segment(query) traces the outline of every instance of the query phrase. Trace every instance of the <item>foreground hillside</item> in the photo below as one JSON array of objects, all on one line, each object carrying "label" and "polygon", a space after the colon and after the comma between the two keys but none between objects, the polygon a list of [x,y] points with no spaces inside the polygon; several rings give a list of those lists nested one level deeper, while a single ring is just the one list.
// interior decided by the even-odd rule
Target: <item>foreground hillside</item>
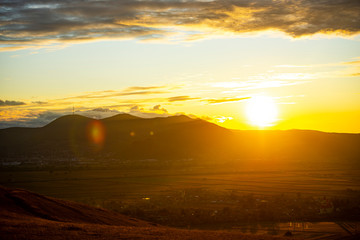
[{"label": "foreground hillside", "polygon": [[127,217],[123,215],[97,208],[90,207],[85,205],[43,196],[23,190],[0,187],[0,239],[7,239],[86,239],[186,239],[242,239],[246,240],[255,239],[284,239],[281,237],[275,237],[260,235],[245,235],[238,232],[216,231],[187,230],[164,227]]}]

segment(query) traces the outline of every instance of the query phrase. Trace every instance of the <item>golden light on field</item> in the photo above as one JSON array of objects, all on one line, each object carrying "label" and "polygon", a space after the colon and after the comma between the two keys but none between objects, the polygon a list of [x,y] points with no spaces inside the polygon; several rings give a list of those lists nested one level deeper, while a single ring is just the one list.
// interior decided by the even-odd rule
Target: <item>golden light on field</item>
[{"label": "golden light on field", "polygon": [[265,96],[256,96],[249,99],[249,100],[246,105],[246,115],[251,124],[256,126],[263,127],[272,126],[277,119],[278,114],[278,110],[277,106],[275,102],[271,97]]}]

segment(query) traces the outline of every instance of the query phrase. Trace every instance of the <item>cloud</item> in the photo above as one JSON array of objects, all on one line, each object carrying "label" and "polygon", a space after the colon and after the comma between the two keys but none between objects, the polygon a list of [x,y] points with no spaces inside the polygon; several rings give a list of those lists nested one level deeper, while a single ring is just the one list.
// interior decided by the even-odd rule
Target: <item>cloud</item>
[{"label": "cloud", "polygon": [[218,82],[213,83],[209,84],[213,87],[218,88],[230,89],[226,93],[234,92],[238,92],[255,89],[262,89],[282,87],[295,85],[299,84],[303,84],[308,82],[315,77],[313,74],[299,73],[275,73],[270,74],[269,73],[265,74],[259,74],[247,77],[250,80],[242,81]]},{"label": "cloud", "polygon": [[0,100],[0,107],[7,106],[12,106],[25,105],[26,103],[20,101],[16,101],[4,100],[6,101]]},{"label": "cloud", "polygon": [[101,112],[108,113],[108,112],[115,113],[119,113],[119,111],[110,109],[108,108],[103,108],[99,107],[101,108],[96,108],[91,111],[97,112]]},{"label": "cloud", "polygon": [[360,60],[356,60],[356,61],[345,62],[344,64],[351,65],[359,66],[360,64]]},{"label": "cloud", "polygon": [[168,112],[165,108],[161,108],[161,105],[157,105],[153,107],[152,110],[153,111],[157,112],[168,113]]},{"label": "cloud", "polygon": [[271,30],[281,31],[293,37],[323,33],[335,33],[343,35],[351,35],[358,34],[360,30],[360,2],[356,0],[324,0],[320,1],[306,0],[225,0],[203,1],[163,0],[146,0],[138,1],[130,0],[114,1],[110,0],[94,1],[90,0],[50,1],[43,0],[31,1],[22,0],[12,1],[1,0],[0,15],[0,41],[4,48],[11,49],[24,48],[38,45],[47,46],[60,42],[65,43],[107,39],[136,38],[141,40],[164,39],[175,34],[185,34],[189,38],[207,37],[211,33],[223,32],[238,33],[247,33]]},{"label": "cloud", "polygon": [[233,117],[217,116],[219,117],[215,117],[216,122],[223,123],[226,121],[231,120],[233,120]]},{"label": "cloud", "polygon": [[174,96],[176,97],[172,97],[168,98],[169,103],[170,102],[183,101],[193,100],[200,99],[198,98],[194,98],[187,96]]},{"label": "cloud", "polygon": [[119,97],[123,96],[142,95],[146,95],[159,94],[168,93],[168,91],[162,90],[158,90],[154,91],[150,89],[156,89],[165,88],[165,86],[155,86],[145,87],[133,86],[135,87],[131,87],[121,90],[117,91],[113,90],[108,90],[91,92],[76,96],[69,97],[57,100],[63,100],[84,99],[101,99]]},{"label": "cloud", "polygon": [[248,99],[251,97],[243,97],[241,98],[227,98],[211,99],[206,99],[202,100],[205,101],[211,104],[219,104],[231,102],[236,102]]},{"label": "cloud", "polygon": [[342,65],[347,65],[349,69],[348,71],[349,72],[345,74],[345,76],[350,77],[356,77],[360,76],[360,60],[357,60],[360,59],[359,57],[357,57],[353,59],[356,59],[355,61],[343,62]]},{"label": "cloud", "polygon": [[354,73],[347,75],[352,77],[356,77],[360,76],[360,72],[356,72],[358,73]]},{"label": "cloud", "polygon": [[11,119],[11,117],[9,121],[0,121],[0,128],[17,127],[40,127],[44,126],[59,117],[70,113],[68,112],[55,112],[47,111],[39,113],[29,112],[28,110],[28,112],[24,114],[20,117],[18,117],[15,119]]},{"label": "cloud", "polygon": [[273,67],[280,68],[308,68],[312,66],[295,65],[277,65]]},{"label": "cloud", "polygon": [[139,106],[140,105],[133,105],[135,106],[131,107],[129,113],[135,116],[141,117],[144,118],[164,117],[170,116],[170,115],[166,109],[161,107],[161,105],[156,105],[151,108],[147,109],[144,108]]},{"label": "cloud", "polygon": [[[69,107],[68,109],[63,109],[51,111],[41,111],[39,112],[35,110],[22,110],[19,114],[18,110],[10,111],[0,111],[0,119],[2,119],[0,122],[0,128],[17,127],[42,127],[46,125],[56,119],[62,116],[67,115],[73,114]],[[122,112],[113,109],[105,108],[99,107],[101,108],[97,108],[89,110],[79,110],[75,111],[75,115],[76,114],[96,119],[100,119],[113,116]]]},{"label": "cloud", "polygon": [[141,91],[147,90],[160,89],[165,87],[163,86],[131,86],[133,87],[129,87],[125,89],[124,88],[124,92],[128,92]]},{"label": "cloud", "polygon": [[[138,105],[155,106],[160,103],[168,103],[168,97],[156,98],[152,95],[167,93],[170,91],[170,87],[166,86],[135,86],[117,90],[111,90],[87,92],[72,96],[56,99],[50,99],[46,102],[42,101],[30,101],[26,103],[18,101],[0,100],[0,122],[6,122],[1,124],[1,126],[40,126],[44,124],[48,122],[46,121],[35,120],[39,114],[45,111],[60,112],[64,115],[67,114],[72,114],[74,106],[77,114],[99,119],[120,113],[129,108]],[[165,109],[158,107],[147,109],[147,112],[157,113],[161,114],[166,113]],[[13,124],[9,124],[12,120]],[[31,122],[33,120],[36,122]]]},{"label": "cloud", "polygon": [[99,107],[91,110],[80,111],[76,111],[76,114],[82,115],[87,117],[97,119],[101,119],[109,117],[122,113],[123,112],[121,112],[117,110],[106,108]]},{"label": "cloud", "polygon": [[49,102],[39,101],[33,101],[32,103],[34,104],[43,105],[48,103]]},{"label": "cloud", "polygon": [[[206,121],[213,121],[214,119],[212,117],[208,116],[204,115],[206,116],[200,116],[199,119],[202,119]],[[199,118],[197,116],[193,116],[193,118]]]},{"label": "cloud", "polygon": [[141,106],[136,105],[130,108],[130,112],[133,111],[144,111],[144,108],[139,107]]}]

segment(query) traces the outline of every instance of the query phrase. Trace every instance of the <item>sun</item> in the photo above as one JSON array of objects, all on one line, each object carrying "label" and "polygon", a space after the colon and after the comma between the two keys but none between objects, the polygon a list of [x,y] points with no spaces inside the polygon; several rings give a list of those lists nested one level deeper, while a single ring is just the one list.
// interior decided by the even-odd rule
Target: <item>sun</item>
[{"label": "sun", "polygon": [[246,113],[247,117],[251,124],[260,127],[266,127],[274,125],[275,124],[273,123],[277,121],[278,114],[278,110],[277,106],[275,102],[272,97],[266,96],[256,96],[249,99],[246,105]]}]

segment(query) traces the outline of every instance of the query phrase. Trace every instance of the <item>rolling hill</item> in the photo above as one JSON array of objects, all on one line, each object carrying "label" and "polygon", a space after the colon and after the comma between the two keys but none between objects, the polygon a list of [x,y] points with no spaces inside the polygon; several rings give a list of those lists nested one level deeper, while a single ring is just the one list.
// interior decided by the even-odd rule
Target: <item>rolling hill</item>
[{"label": "rolling hill", "polygon": [[[176,116],[164,118],[159,118],[145,119],[126,114],[120,114],[112,117],[100,120],[96,120],[77,115],[64,116],[59,118],[47,125],[41,128],[10,128],[0,130],[0,141],[1,157],[26,156],[35,156],[39,155],[43,156],[74,157],[80,156],[91,157],[112,157],[121,159],[166,158],[178,158],[193,157],[196,155],[209,154],[214,153],[215,147],[224,145],[222,143],[228,142],[232,134],[231,131],[202,120],[194,119],[184,116]],[[96,134],[102,134],[103,141],[99,142],[94,135],[94,130]]]},{"label": "rolling hill", "polygon": [[9,128],[0,130],[0,158],[6,159],[19,157],[70,158],[79,157],[129,159],[209,159],[260,159],[267,158],[292,160],[296,159],[305,160],[321,159],[325,161],[353,161],[357,162],[360,157],[360,134],[331,133],[303,130],[273,131],[237,131],[226,129],[209,122],[198,119],[193,119],[183,115],[163,118],[154,118],[148,119],[136,117],[128,114],[121,114],[108,118],[96,120],[78,115],[71,115],[60,117],[42,128]]},{"label": "rolling hill", "polygon": [[214,231],[188,230],[165,227],[153,224],[102,209],[88,206],[83,204],[47,197],[21,189],[11,189],[0,186],[0,238],[4,240],[11,239],[41,240],[54,239],[143,239],[208,239],[212,240],[219,239],[241,239],[246,240],[262,238],[260,239],[285,239],[281,237],[247,235],[234,231]]}]

